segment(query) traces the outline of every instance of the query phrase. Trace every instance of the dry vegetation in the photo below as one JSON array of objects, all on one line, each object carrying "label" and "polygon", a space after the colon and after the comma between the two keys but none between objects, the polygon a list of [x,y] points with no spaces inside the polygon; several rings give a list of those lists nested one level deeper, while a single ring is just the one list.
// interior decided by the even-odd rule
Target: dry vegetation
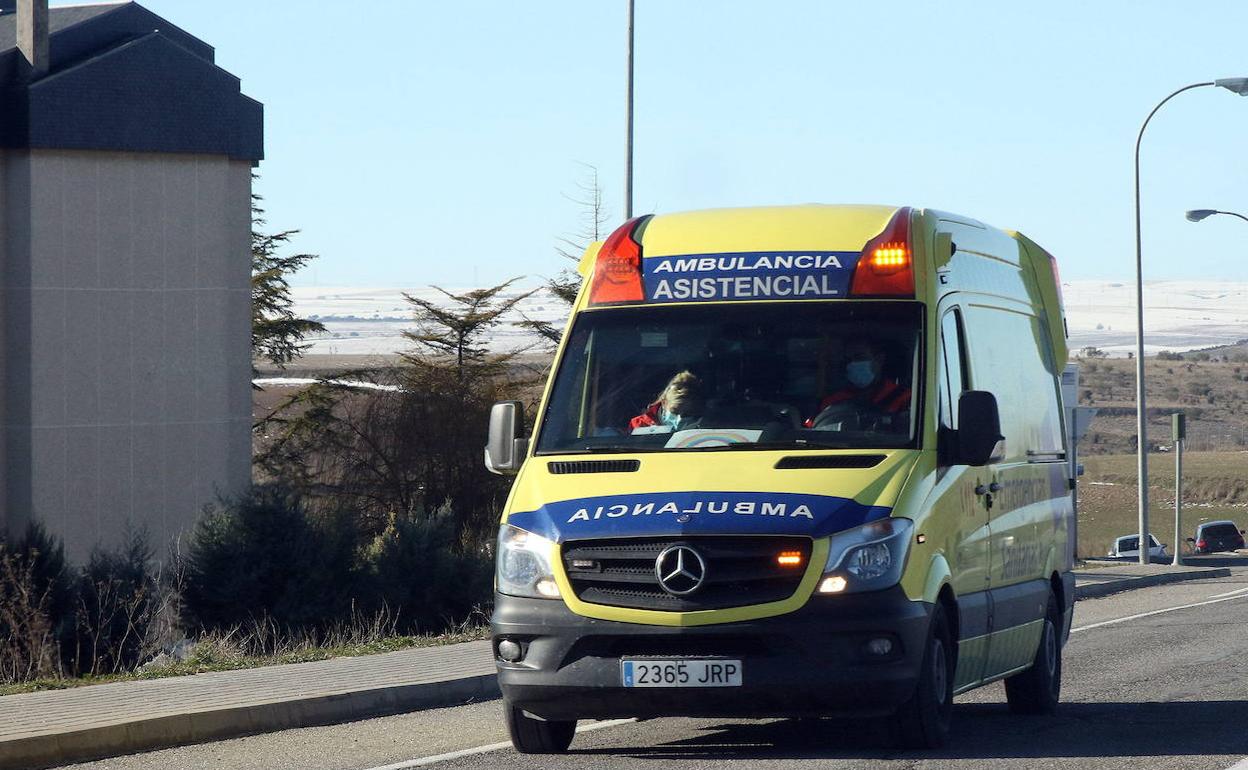
[{"label": "dry vegetation", "polygon": [[478,608],[468,619],[439,634],[406,635],[396,632],[394,615],[383,611],[371,617],[358,616],[335,625],[323,632],[291,633],[276,626],[271,619],[262,618],[228,629],[207,633],[186,647],[178,657],[162,654],[136,670],[75,677],[29,677],[0,684],[0,696],[53,689],[62,689],[119,681],[159,678],[374,654],[479,640],[488,637],[488,615]]},{"label": "dry vegetation", "polygon": [[[1248,448],[1248,361],[1235,360],[1240,354],[1222,354],[1231,360],[1205,361],[1189,359],[1171,360],[1149,359],[1145,362],[1150,436],[1150,446],[1156,449],[1170,444],[1170,414],[1177,411],[1186,412],[1189,429],[1188,447],[1193,450],[1222,451]],[[1079,405],[1097,407],[1098,413],[1079,448],[1081,454],[1129,454],[1136,450],[1135,407],[1135,361],[1126,359],[1080,359]]]}]

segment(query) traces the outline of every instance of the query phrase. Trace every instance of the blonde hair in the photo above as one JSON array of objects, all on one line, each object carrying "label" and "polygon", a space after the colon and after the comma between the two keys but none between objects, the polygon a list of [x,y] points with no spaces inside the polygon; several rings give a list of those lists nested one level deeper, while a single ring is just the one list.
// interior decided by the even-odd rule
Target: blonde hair
[{"label": "blonde hair", "polygon": [[684,370],[674,375],[655,400],[666,408],[670,408],[673,401],[678,403],[692,399],[700,400],[702,395],[703,381],[699,377],[688,370]]}]

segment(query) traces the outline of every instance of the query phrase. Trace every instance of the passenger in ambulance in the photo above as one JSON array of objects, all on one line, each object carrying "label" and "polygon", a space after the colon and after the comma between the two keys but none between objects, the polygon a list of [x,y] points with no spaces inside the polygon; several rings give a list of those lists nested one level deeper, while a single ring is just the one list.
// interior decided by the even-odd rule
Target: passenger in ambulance
[{"label": "passenger in ambulance", "polygon": [[706,388],[702,379],[688,370],[684,370],[674,375],[652,403],[640,414],[632,418],[629,422],[630,432],[643,428],[654,426],[667,426],[673,431],[699,427],[706,405]]},{"label": "passenger in ambulance", "polygon": [[885,432],[905,432],[909,430],[910,388],[898,380],[887,376],[887,355],[880,344],[869,339],[858,338],[848,343],[845,348],[845,387],[823,397],[814,416],[805,421],[806,427],[827,430],[873,430]]}]

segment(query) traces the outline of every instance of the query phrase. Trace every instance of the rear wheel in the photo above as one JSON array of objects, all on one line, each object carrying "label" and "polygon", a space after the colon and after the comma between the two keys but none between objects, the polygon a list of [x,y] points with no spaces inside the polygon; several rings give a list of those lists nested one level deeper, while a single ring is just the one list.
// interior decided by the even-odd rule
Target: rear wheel
[{"label": "rear wheel", "polygon": [[909,700],[898,710],[893,722],[894,741],[902,748],[921,749],[937,748],[943,745],[947,737],[951,720],[955,658],[953,644],[943,606],[937,604],[933,614],[916,690]]},{"label": "rear wheel", "polygon": [[1050,591],[1044,624],[1035,658],[1031,668],[1004,681],[1009,709],[1015,714],[1051,714],[1056,711],[1060,696],[1062,668],[1060,634],[1060,614],[1055,595]]},{"label": "rear wheel", "polygon": [[523,710],[516,707],[504,700],[504,716],[510,739],[517,752],[525,754],[552,754],[566,752],[575,734],[576,720],[560,720],[556,721],[542,720],[525,714]]}]

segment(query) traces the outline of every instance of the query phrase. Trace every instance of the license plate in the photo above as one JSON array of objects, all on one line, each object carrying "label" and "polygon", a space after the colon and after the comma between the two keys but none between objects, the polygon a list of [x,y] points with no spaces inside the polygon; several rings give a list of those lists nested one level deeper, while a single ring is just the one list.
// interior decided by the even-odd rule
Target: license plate
[{"label": "license plate", "polygon": [[625,659],[620,661],[623,687],[738,687],[742,685],[742,664],[741,660],[704,659],[663,660],[656,659]]}]

